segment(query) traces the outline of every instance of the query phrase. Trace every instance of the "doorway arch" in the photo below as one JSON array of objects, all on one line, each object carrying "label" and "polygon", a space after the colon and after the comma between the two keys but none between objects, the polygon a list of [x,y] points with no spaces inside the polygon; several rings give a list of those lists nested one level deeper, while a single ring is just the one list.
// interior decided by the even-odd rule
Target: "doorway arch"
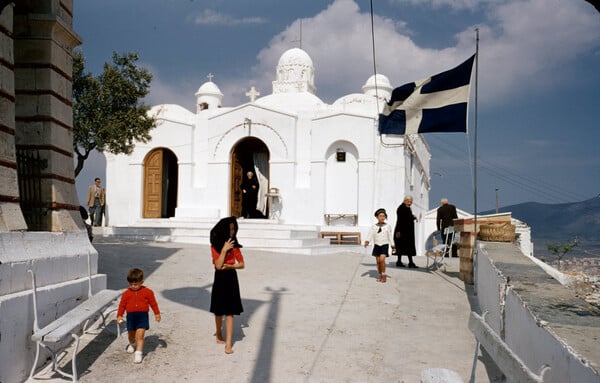
[{"label": "doorway arch", "polygon": [[178,161],[176,156],[171,150],[164,148],[157,148],[148,153],[144,161],[143,196],[142,218],[167,218],[174,217],[177,204],[178,174]]},{"label": "doorway arch", "polygon": [[253,218],[266,218],[268,215],[268,210],[266,196],[269,186],[269,167],[270,153],[265,143],[260,139],[253,137],[248,137],[241,140],[236,143],[231,152],[230,201],[230,215],[237,217],[241,217],[242,207],[242,193],[240,188],[243,177],[247,171],[253,171],[259,182],[259,197],[257,207],[257,212]]},{"label": "doorway arch", "polygon": [[357,148],[350,142],[341,140],[332,143],[325,154],[326,167],[325,176],[325,214],[340,214],[338,213],[358,215],[359,171],[359,154]]}]

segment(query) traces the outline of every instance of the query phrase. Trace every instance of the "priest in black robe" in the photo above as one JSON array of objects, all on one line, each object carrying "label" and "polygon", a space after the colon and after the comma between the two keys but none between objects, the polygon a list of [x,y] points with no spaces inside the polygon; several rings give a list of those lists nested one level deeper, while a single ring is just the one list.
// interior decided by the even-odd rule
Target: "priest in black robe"
[{"label": "priest in black robe", "polygon": [[256,210],[258,198],[259,183],[257,179],[252,171],[248,171],[242,181],[240,188],[242,192],[242,218],[251,218],[256,216]]}]

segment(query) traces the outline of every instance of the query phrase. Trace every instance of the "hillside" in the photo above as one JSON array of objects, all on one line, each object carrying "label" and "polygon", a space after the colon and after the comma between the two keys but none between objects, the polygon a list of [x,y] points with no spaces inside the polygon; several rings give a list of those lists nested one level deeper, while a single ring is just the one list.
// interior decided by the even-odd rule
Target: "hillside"
[{"label": "hillside", "polygon": [[[546,204],[531,202],[508,206],[500,208],[498,212],[511,212],[513,217],[524,222],[530,226],[534,243],[536,257],[549,253],[545,246],[549,242],[566,242],[576,237],[580,239],[580,245],[573,255],[581,256],[600,255],[600,196],[585,201],[561,204]],[[483,212],[480,214],[493,214],[496,210]]]}]

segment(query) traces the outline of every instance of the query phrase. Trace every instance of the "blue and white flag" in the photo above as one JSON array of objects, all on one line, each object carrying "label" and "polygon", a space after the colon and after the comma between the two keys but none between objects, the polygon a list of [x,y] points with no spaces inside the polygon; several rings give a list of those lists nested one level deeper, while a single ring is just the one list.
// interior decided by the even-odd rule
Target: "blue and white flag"
[{"label": "blue and white flag", "polygon": [[463,63],[456,67],[423,80],[406,84],[393,90],[390,101],[384,106],[384,110],[379,116],[379,134],[394,134],[399,135],[438,132],[467,132],[468,103],[470,91],[470,80],[475,54]]}]

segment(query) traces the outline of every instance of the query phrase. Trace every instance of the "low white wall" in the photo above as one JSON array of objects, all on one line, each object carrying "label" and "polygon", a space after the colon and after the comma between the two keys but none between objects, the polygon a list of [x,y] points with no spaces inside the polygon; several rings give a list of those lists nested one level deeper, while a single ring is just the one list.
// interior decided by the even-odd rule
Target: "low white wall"
[{"label": "low white wall", "polygon": [[[22,232],[0,233],[0,382],[21,382],[26,380],[32,367],[35,354],[35,344],[31,339],[34,319],[31,276],[26,270],[31,269],[35,271],[38,290],[39,327],[43,327],[77,305],[82,300],[87,298],[88,290],[88,251],[91,256],[92,284],[92,292],[107,288],[106,275],[97,274],[98,252],[90,245],[86,231],[76,233]],[[42,352],[41,363],[46,362],[47,352]]]},{"label": "low white wall", "polygon": [[[479,307],[482,313],[487,311],[486,321],[511,349],[527,366],[533,372],[538,374],[544,365],[549,365],[551,369],[544,374],[545,383],[596,383],[600,381],[598,373],[568,345],[568,339],[559,339],[551,327],[545,321],[539,319],[514,287],[514,276],[508,275],[496,266],[485,245],[480,243],[478,247],[477,260],[475,264],[475,285]],[[546,315],[552,316],[552,310],[556,310],[557,318],[561,309],[558,304],[556,308],[548,307],[544,308]],[[540,291],[539,295],[543,298],[553,295],[547,291]],[[548,284],[539,283],[539,289],[548,288]],[[523,268],[536,267],[534,263],[529,263]],[[585,328],[581,328],[581,336],[585,337]],[[565,288],[554,284],[552,288]],[[530,283],[534,287],[537,283]]]}]

